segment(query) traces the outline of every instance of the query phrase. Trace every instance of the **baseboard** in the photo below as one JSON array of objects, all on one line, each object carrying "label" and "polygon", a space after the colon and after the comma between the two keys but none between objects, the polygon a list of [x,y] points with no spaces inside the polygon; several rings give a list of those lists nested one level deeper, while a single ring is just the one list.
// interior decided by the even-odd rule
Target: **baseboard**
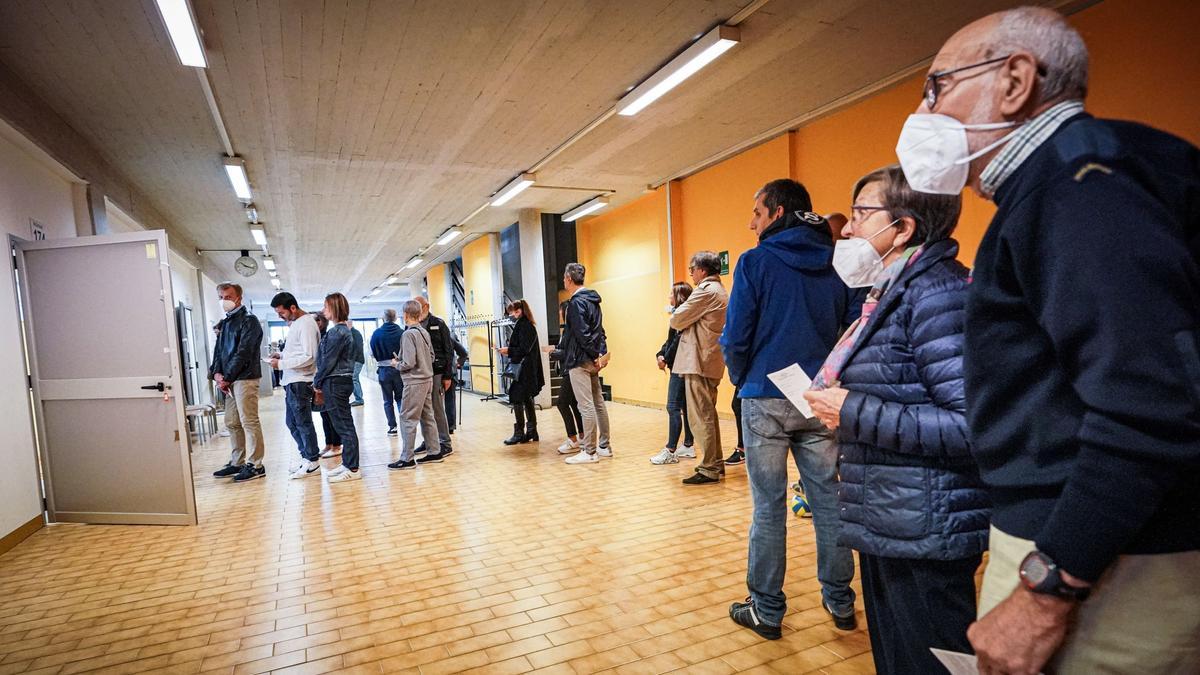
[{"label": "baseboard", "polygon": [[0,556],[10,550],[44,526],[44,517],[40,514],[8,534],[0,538]]},{"label": "baseboard", "polygon": [[[613,396],[612,402],[638,407],[661,410],[665,410],[665,404],[647,402],[639,400],[629,399]],[[735,420],[731,411],[729,412],[718,412],[718,419],[727,420]]]}]

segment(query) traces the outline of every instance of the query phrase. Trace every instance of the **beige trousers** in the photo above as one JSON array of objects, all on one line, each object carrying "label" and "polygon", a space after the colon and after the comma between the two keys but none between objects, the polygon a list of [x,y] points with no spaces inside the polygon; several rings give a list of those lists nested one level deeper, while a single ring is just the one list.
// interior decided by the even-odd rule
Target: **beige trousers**
[{"label": "beige trousers", "polygon": [[262,466],[264,455],[264,445],[259,416],[259,379],[234,381],[230,388],[230,394],[226,398],[224,418],[225,424],[230,432],[231,451],[230,464],[237,466],[245,463],[247,442],[253,447],[249,461],[257,466]]},{"label": "beige trousers", "polygon": [[[1106,572],[1087,601],[1081,604],[1064,643],[1044,672],[1060,675],[1118,673],[1193,675],[1200,672],[1200,551],[1173,554],[1121,556]],[[991,527],[989,561],[984,577],[978,611],[980,618],[1010,595],[1018,583],[1019,564],[1035,546],[1034,542],[1012,536]]]},{"label": "beige trousers", "polygon": [[696,471],[710,478],[719,478],[724,471],[723,454],[721,443],[719,421],[716,406],[718,380],[694,374],[684,374],[688,414],[696,445],[702,450],[702,460],[696,468]]}]

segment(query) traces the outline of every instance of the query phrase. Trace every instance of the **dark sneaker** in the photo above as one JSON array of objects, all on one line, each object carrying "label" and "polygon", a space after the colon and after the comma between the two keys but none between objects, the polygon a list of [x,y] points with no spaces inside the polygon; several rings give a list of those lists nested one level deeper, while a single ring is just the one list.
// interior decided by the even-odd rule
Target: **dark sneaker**
[{"label": "dark sneaker", "polygon": [[427,444],[423,443],[415,449],[414,454],[427,453],[428,449],[427,448]]},{"label": "dark sneaker", "polygon": [[391,436],[393,437],[398,435],[398,431],[396,427],[389,427],[387,431],[387,436]]},{"label": "dark sneaker", "polygon": [[795,492],[802,495],[804,494],[803,486],[801,481],[798,481],[790,487]]},{"label": "dark sneaker", "polygon": [[832,618],[837,629],[845,631],[854,631],[857,627],[857,620],[853,610],[847,615],[840,615],[835,613],[826,602],[823,602],[823,608]]},{"label": "dark sneaker", "polygon": [[449,446],[442,449],[441,454],[443,458],[451,455],[454,451],[453,447]]},{"label": "dark sneaker", "polygon": [[682,480],[683,485],[695,485],[716,484],[720,482],[719,478],[711,478],[701,473],[697,472],[691,476]]},{"label": "dark sneaker", "polygon": [[724,464],[729,465],[739,465],[745,463],[745,458],[744,451],[740,449],[736,449],[724,460]]},{"label": "dark sneaker", "polygon": [[762,637],[768,640],[777,640],[781,638],[781,626],[772,626],[761,621],[755,608],[752,600],[748,597],[745,602],[731,604],[729,611],[730,618],[736,623],[752,630]]},{"label": "dark sneaker", "polygon": [[242,468],[240,465],[227,464],[222,468],[212,473],[214,478],[225,478],[238,475]]},{"label": "dark sneaker", "polygon": [[417,465],[416,461],[412,460],[405,461],[403,460],[399,460],[388,464],[387,467],[394,470],[402,470],[415,469]]},{"label": "dark sneaker", "polygon": [[444,455],[440,453],[428,453],[423,457],[418,458],[415,460],[418,464],[441,463],[444,459]]},{"label": "dark sneaker", "polygon": [[364,405],[366,401],[353,401],[350,403],[350,407],[359,407]]},{"label": "dark sneaker", "polygon": [[266,471],[264,466],[256,466],[248,462],[242,467],[240,471],[233,479],[234,482],[245,482],[260,478],[265,477]]}]

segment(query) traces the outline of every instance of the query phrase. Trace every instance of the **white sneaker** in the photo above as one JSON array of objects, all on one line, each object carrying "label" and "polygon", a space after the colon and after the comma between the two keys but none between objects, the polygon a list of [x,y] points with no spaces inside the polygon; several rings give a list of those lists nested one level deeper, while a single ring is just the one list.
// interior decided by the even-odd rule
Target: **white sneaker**
[{"label": "white sneaker", "polygon": [[331,458],[341,454],[340,448],[336,448],[336,449],[332,446],[327,446],[320,456],[322,458]]},{"label": "white sneaker", "polygon": [[557,448],[557,453],[566,455],[576,453],[579,449],[579,445],[578,441],[575,441],[568,438]]},{"label": "white sneaker", "polygon": [[331,483],[342,482],[357,480],[361,478],[361,472],[355,472],[348,469],[342,465],[327,475],[327,482]]},{"label": "white sneaker", "polygon": [[290,479],[299,479],[320,474],[321,465],[315,461],[305,461],[290,474]]},{"label": "white sneaker", "polygon": [[564,461],[568,464],[599,463],[599,457],[594,454],[590,454],[583,450],[581,450],[576,454],[568,458]]},{"label": "white sneaker", "polygon": [[302,460],[298,463],[289,464],[288,473],[290,475],[294,473],[302,467],[304,466],[304,460]]},{"label": "white sneaker", "polygon": [[692,459],[696,458],[696,452],[694,446],[683,445],[675,451],[675,456],[679,458],[687,458]]},{"label": "white sneaker", "polygon": [[610,446],[602,446],[597,448],[596,454],[600,457],[605,458],[610,458],[614,455]]},{"label": "white sneaker", "polygon": [[224,428],[219,431],[219,436],[227,438],[231,436],[231,433],[228,428]]},{"label": "white sneaker", "polygon": [[657,465],[673,464],[678,463],[676,453],[665,447],[660,450],[660,452],[650,458],[650,463]]}]

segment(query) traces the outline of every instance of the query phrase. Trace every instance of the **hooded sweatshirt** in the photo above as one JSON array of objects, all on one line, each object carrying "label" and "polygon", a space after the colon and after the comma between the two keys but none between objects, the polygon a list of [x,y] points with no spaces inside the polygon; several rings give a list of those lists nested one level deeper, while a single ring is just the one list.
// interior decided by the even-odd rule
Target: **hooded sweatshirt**
[{"label": "hooded sweatshirt", "polygon": [[810,377],[814,376],[846,327],[859,317],[867,289],[849,289],[832,268],[833,241],[827,221],[812,212],[787,213],[764,230],[756,247],[744,253],[737,262],[725,326],[720,343],[731,381],[739,390],[739,398],[785,398],[766,375],[796,363]]},{"label": "hooded sweatshirt", "polygon": [[568,370],[596,360],[599,356],[607,352],[606,337],[604,329],[600,295],[594,290],[587,288],[580,288],[570,298],[566,314],[566,328],[557,348],[563,353],[562,360],[564,369]]},{"label": "hooded sweatshirt", "polygon": [[400,352],[402,328],[394,322],[385,322],[373,332],[370,342],[370,347],[373,357],[381,367],[390,367],[390,361]]}]

